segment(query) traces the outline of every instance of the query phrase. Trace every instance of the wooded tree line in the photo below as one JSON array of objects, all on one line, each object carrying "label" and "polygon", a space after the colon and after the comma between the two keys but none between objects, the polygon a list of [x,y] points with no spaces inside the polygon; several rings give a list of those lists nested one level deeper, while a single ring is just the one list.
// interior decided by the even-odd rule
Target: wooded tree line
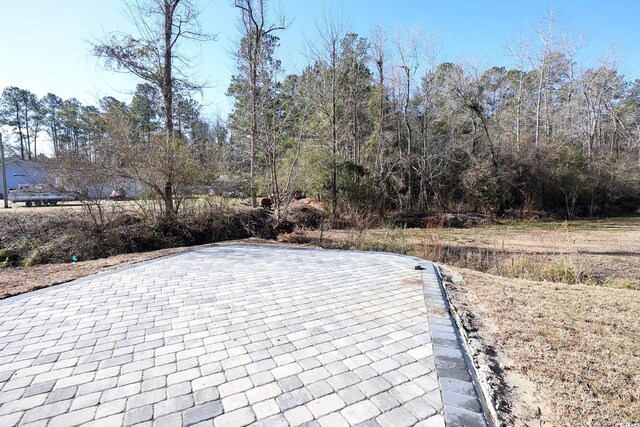
[{"label": "wooded tree line", "polygon": [[[237,54],[238,70],[228,93],[236,101],[229,122],[232,149],[257,152],[257,179],[263,192],[279,192],[279,180],[291,178],[290,165],[297,164],[297,180],[293,187],[320,194],[335,215],[339,210],[375,211],[480,210],[498,212],[511,208],[559,208],[573,216],[576,205],[586,206],[589,214],[608,205],[637,199],[640,174],[640,80],[626,81],[612,62],[603,61],[596,67],[583,67],[578,61],[580,44],[555,35],[551,18],[534,35],[538,45],[519,43],[510,49],[515,66],[480,69],[469,64],[438,63],[438,46],[428,37],[417,33],[392,35],[377,27],[368,38],[353,33],[337,19],[326,18],[319,24],[318,44],[309,48],[310,63],[300,73],[286,74],[277,58],[278,34],[264,34],[258,55],[250,55],[246,45],[257,29],[243,27],[242,42]],[[249,130],[253,115],[257,115],[258,135],[254,138]],[[259,69],[257,82],[251,80],[250,69]],[[262,1],[245,1],[240,4],[263,5]],[[249,104],[256,92],[258,108]],[[250,11],[243,7],[243,22]]]},{"label": "wooded tree line", "polygon": [[201,28],[195,3],[185,0],[151,0],[137,5],[140,35],[116,35],[93,49],[108,66],[129,71],[143,80],[129,104],[103,97],[99,106],[83,106],[75,99],[64,101],[50,93],[41,100],[24,89],[6,88],[2,96],[2,119],[17,130],[22,158],[36,158],[38,130],[49,133],[57,158],[71,155],[93,164],[107,165],[152,187],[169,211],[177,212],[180,197],[197,184],[218,187],[221,181],[236,183],[234,190],[245,193],[256,204],[257,197],[271,194],[279,213],[296,192],[320,197],[334,216],[341,212],[438,211],[474,210],[500,212],[510,208],[561,209],[571,216],[577,206],[587,206],[591,214],[607,205],[637,200],[640,174],[640,80],[627,81],[611,60],[592,67],[584,66],[578,61],[581,45],[554,33],[553,20],[547,20],[531,38],[537,42],[515,44],[510,49],[514,65],[481,69],[471,64],[438,62],[438,44],[419,32],[387,33],[379,26],[367,37],[354,33],[338,19],[327,17],[319,21],[317,43],[308,49],[309,64],[299,73],[289,73],[278,58],[279,38],[288,27],[284,18],[271,19],[265,0],[233,0],[239,15],[240,40],[236,55],[237,70],[227,91],[234,104],[226,122],[204,117],[200,106],[189,96],[200,87],[187,74],[189,61],[179,55],[180,42],[212,39]]},{"label": "wooded tree line", "polygon": [[[0,99],[3,107],[1,116],[2,124],[14,127],[17,143],[13,148],[14,154],[25,160],[37,161],[43,154],[38,155],[37,142],[38,134],[42,140],[42,132],[46,133],[52,145],[54,157],[71,155],[97,161],[97,149],[103,141],[112,139],[115,131],[111,126],[114,119],[126,119],[125,125],[130,125],[128,138],[134,143],[149,143],[157,133],[163,130],[162,119],[162,104],[158,90],[150,84],[142,83],[137,86],[129,104],[109,96],[101,98],[97,105],[84,105],[75,98],[63,100],[57,95],[50,93],[39,99],[35,94],[25,89],[14,87],[5,88]],[[176,133],[194,147],[199,157],[206,156],[208,149],[226,141],[226,129],[220,117],[211,120],[203,116],[201,105],[191,98],[176,96],[175,119]]]}]

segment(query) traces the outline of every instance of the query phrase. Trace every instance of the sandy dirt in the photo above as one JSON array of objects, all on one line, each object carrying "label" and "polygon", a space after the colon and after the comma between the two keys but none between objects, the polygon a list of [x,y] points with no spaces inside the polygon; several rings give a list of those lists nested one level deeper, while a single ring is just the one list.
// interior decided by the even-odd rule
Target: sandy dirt
[{"label": "sandy dirt", "polygon": [[75,210],[79,210],[83,208],[82,204],[78,202],[61,202],[54,206],[28,207],[23,203],[13,203],[9,202],[9,209],[0,208],[0,215],[16,215],[32,213],[36,212],[41,213],[61,213]]},{"label": "sandy dirt", "polygon": [[[454,269],[459,275],[446,285],[449,298],[460,316],[474,346],[483,352],[478,357],[487,365],[485,355],[494,353],[498,365],[493,377],[503,376],[506,388],[496,390],[502,400],[501,414],[506,425],[524,426],[528,425],[567,426],[585,425],[604,426],[640,425],[640,298],[637,291],[594,286],[553,284],[499,277],[463,269]],[[502,382],[494,378],[494,385]]]}]

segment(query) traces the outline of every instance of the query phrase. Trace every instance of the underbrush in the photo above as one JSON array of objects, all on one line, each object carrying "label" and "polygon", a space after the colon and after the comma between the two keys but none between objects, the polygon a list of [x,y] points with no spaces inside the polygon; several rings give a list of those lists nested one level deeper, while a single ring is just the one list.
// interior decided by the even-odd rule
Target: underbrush
[{"label": "underbrush", "polygon": [[[87,211],[71,212],[59,215],[33,213],[16,215],[4,215],[0,217],[0,266],[7,267],[54,263],[65,263],[103,258],[115,255],[202,244],[253,237],[274,239],[282,232],[293,231],[294,224],[287,219],[276,219],[272,213],[261,209],[234,210],[227,208],[189,210],[169,222],[164,217],[124,212],[112,213],[99,221]],[[300,218],[311,221],[305,214],[299,214]]]}]

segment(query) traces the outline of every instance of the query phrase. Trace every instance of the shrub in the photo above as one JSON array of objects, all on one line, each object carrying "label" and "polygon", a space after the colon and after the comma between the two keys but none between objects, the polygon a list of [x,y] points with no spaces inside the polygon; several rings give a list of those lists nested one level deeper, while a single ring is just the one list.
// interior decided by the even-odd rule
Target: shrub
[{"label": "shrub", "polygon": [[299,228],[304,229],[319,229],[324,221],[326,217],[325,213],[321,210],[308,205],[294,205],[290,207],[286,218]]}]

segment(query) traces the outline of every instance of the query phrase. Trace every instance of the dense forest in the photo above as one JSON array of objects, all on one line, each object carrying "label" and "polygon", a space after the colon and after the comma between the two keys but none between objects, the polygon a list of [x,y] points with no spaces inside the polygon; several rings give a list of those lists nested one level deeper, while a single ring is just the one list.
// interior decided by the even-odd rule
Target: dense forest
[{"label": "dense forest", "polygon": [[[610,59],[590,68],[579,62],[581,43],[556,33],[553,18],[544,19],[529,41],[511,44],[512,66],[481,69],[469,63],[438,62],[439,45],[419,31],[396,35],[378,26],[368,36],[356,34],[333,18],[319,21],[317,44],[309,47],[309,63],[297,73],[290,73],[278,57],[279,38],[287,31],[286,19],[271,18],[263,0],[235,0],[241,32],[235,60],[238,67],[226,94],[233,99],[233,111],[226,117],[207,117],[192,95],[202,87],[188,75],[188,65],[178,50],[182,45],[213,39],[206,31],[206,22],[198,22],[197,4],[185,0],[148,1],[137,17],[147,22],[145,34],[113,35],[91,49],[106,67],[130,72],[141,80],[129,104],[108,96],[95,105],[83,105],[76,99],[63,100],[51,93],[40,98],[26,89],[6,87],[1,96],[1,122],[15,130],[13,153],[24,159],[58,163],[93,180],[118,177],[144,182],[163,203],[167,212],[177,212],[182,198],[205,187],[219,194],[256,198],[271,195],[279,209],[296,193],[319,198],[335,217],[344,212],[374,212],[476,211],[500,213],[510,209],[552,209],[567,215],[604,213],[610,206],[636,202],[640,193],[640,80],[628,81]],[[53,145],[54,157],[46,160],[37,153],[45,132]]]}]

